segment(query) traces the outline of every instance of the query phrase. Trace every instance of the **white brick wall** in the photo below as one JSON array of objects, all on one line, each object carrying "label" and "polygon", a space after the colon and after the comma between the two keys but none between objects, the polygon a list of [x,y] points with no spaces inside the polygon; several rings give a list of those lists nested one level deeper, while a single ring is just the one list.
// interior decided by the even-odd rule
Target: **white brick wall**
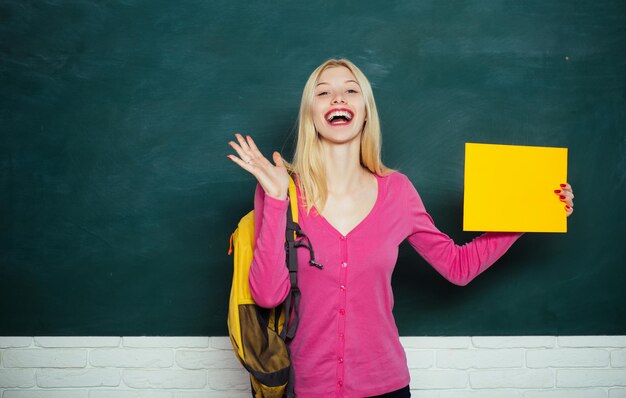
[{"label": "white brick wall", "polygon": [[[225,337],[0,337],[0,398],[249,398],[249,383],[246,375],[232,353],[229,339]],[[418,398],[626,398],[626,336],[496,336],[492,337],[402,337],[411,374],[412,397]]]}]

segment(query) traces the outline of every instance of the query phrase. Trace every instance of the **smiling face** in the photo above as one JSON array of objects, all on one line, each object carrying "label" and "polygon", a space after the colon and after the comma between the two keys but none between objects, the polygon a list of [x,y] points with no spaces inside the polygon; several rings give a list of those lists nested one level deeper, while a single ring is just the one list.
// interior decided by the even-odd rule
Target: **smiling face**
[{"label": "smiling face", "polygon": [[312,110],[312,117],[317,131],[322,139],[336,144],[348,142],[360,136],[366,119],[365,103],[361,88],[357,82],[355,77],[349,69],[343,66],[326,68],[320,75],[315,88]]}]

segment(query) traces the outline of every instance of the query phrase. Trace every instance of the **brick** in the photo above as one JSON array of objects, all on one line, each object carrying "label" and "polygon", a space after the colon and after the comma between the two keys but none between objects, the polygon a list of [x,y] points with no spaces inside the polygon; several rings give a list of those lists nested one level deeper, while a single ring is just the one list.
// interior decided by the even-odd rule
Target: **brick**
[{"label": "brick", "polygon": [[473,368],[494,368],[523,367],[524,363],[524,350],[520,349],[490,349],[478,350],[474,349],[468,350],[436,350],[436,363],[438,368],[468,369]]},{"label": "brick", "polygon": [[411,398],[438,398],[438,391],[436,390],[432,391],[424,390],[411,390]]},{"label": "brick", "polygon": [[221,350],[205,350],[201,351],[195,350],[177,350],[175,357],[177,363],[181,368],[188,369],[237,369],[242,368],[241,364],[236,357],[233,351]]},{"label": "brick", "polygon": [[34,349],[9,349],[4,352],[3,361],[4,367],[9,368],[42,368],[46,367],[65,368],[77,367],[82,368],[86,366],[87,362],[87,350],[75,349],[47,349],[38,348]]},{"label": "brick", "polygon": [[4,337],[0,337],[0,348],[23,348],[31,346],[33,343],[33,337],[9,336]]},{"label": "brick", "polygon": [[252,392],[248,391],[204,391],[202,392],[179,392],[176,394],[176,398],[250,398]]},{"label": "brick", "polygon": [[35,386],[35,370],[31,369],[0,369],[0,388],[4,387],[7,388],[27,388]]},{"label": "brick", "polygon": [[522,398],[522,392],[517,390],[499,390],[488,390],[474,391],[470,390],[454,391],[444,391],[440,392],[438,398],[504,398],[502,397],[511,398]]},{"label": "brick", "polygon": [[606,367],[609,363],[609,351],[601,349],[575,348],[564,348],[562,349],[530,350],[526,352],[526,363],[528,368],[539,368],[554,367],[558,368],[569,367]]},{"label": "brick", "polygon": [[469,377],[471,388],[549,388],[554,386],[554,372],[551,370],[510,369],[508,370],[478,370],[469,372]]},{"label": "brick", "polygon": [[406,336],[404,337],[400,337],[400,341],[405,349],[424,349],[447,348],[466,348],[470,347],[471,342],[469,337],[414,337]]},{"label": "brick", "polygon": [[610,390],[609,388],[609,393],[608,398],[626,398],[626,388],[611,388]]},{"label": "brick", "polygon": [[115,349],[95,349],[90,351],[89,356],[89,362],[92,366],[101,367],[134,368],[160,368],[171,367],[174,363],[173,358],[174,354],[172,349],[135,349],[117,348]]},{"label": "brick", "polygon": [[3,398],[87,398],[87,391],[69,390],[8,390],[4,392]]},{"label": "brick", "polygon": [[89,398],[175,398],[173,392],[161,391],[149,390],[145,391],[129,390],[113,390],[107,389],[105,390],[93,390],[89,391]]},{"label": "brick", "polygon": [[602,386],[607,387],[622,386],[626,386],[626,369],[565,369],[563,370],[557,370],[557,387],[598,387]]},{"label": "brick", "polygon": [[407,362],[409,369],[423,369],[430,368],[434,366],[434,361],[435,355],[434,351],[430,350],[406,350]]},{"label": "brick", "polygon": [[101,386],[112,387],[118,386],[120,382],[120,377],[119,370],[115,369],[38,369],[36,375],[37,385],[40,387],[99,387]]},{"label": "brick", "polygon": [[122,345],[125,347],[144,348],[153,348],[151,347],[160,348],[209,348],[209,337],[166,337],[136,336],[138,337],[131,336],[129,337],[123,337]]},{"label": "brick", "polygon": [[130,369],[122,371],[122,379],[127,386],[133,388],[166,388],[197,389],[204,388],[207,384],[207,375],[206,371],[187,370],[141,370]]},{"label": "brick", "polygon": [[466,388],[468,384],[468,377],[466,372],[454,370],[410,370],[411,380],[411,384],[415,386],[419,386],[420,389],[443,389]]},{"label": "brick", "polygon": [[556,390],[536,391],[528,391],[524,392],[523,398],[607,398],[607,394],[604,390],[600,389],[554,389]]},{"label": "brick", "polygon": [[110,337],[88,336],[43,336],[39,337],[34,337],[35,346],[52,348],[56,347],[61,348],[68,348],[72,347],[85,348],[115,347],[119,346],[121,339],[120,337]]},{"label": "brick", "polygon": [[614,367],[626,367],[626,349],[619,349],[611,352],[611,366]]},{"label": "brick", "polygon": [[552,336],[478,336],[471,338],[472,346],[479,348],[541,348],[543,347],[548,348],[556,346],[556,337]]},{"label": "brick", "polygon": [[217,336],[215,337],[210,337],[209,346],[210,348],[222,350],[233,350],[233,347],[230,339],[227,335],[226,337],[221,336]]},{"label": "brick", "polygon": [[242,390],[246,391],[250,389],[250,383],[248,373],[243,369],[227,369],[213,370],[208,373],[208,381],[209,387],[213,390],[225,391],[238,390]]},{"label": "brick", "polygon": [[559,336],[556,341],[560,347],[609,347],[622,348],[626,347],[626,336]]}]

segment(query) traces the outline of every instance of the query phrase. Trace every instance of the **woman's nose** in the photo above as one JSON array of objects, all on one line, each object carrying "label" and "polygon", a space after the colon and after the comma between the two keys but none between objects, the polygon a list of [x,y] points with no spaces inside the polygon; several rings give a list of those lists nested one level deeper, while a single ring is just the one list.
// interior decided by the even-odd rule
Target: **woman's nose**
[{"label": "woman's nose", "polygon": [[333,98],[332,103],[345,103],[345,101],[341,95],[339,94],[338,94]]}]

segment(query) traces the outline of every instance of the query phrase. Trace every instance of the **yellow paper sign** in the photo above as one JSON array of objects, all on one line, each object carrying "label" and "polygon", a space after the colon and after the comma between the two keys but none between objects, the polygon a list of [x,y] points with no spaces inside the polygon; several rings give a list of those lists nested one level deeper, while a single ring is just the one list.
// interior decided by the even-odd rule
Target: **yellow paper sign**
[{"label": "yellow paper sign", "polygon": [[553,191],[560,188],[559,184],[567,182],[567,148],[558,148],[466,143],[465,152],[465,174],[463,231],[519,232],[567,232],[565,205]]}]

